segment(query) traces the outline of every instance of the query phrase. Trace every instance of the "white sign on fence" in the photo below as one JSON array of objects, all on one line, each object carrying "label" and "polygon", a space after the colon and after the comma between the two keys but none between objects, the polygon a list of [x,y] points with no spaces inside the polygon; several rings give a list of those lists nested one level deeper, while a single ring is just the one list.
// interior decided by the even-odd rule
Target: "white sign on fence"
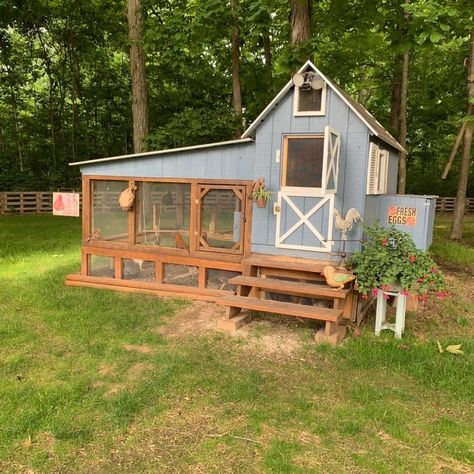
[{"label": "white sign on fence", "polygon": [[64,216],[79,217],[79,209],[80,197],[78,193],[70,193],[55,192],[53,195],[53,215]]}]

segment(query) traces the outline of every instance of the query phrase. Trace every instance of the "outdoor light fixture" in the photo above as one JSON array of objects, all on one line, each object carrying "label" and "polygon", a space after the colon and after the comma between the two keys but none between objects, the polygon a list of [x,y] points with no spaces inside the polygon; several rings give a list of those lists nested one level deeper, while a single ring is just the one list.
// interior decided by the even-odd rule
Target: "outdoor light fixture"
[{"label": "outdoor light fixture", "polygon": [[324,81],[313,72],[308,72],[304,73],[296,73],[293,77],[293,81],[294,85],[302,89],[303,90],[307,91],[311,89],[318,90],[322,89],[324,85]]}]

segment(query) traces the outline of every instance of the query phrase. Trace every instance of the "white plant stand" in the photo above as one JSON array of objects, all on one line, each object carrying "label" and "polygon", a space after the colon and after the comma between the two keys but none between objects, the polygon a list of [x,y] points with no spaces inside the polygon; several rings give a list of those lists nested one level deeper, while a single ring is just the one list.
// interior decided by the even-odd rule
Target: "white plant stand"
[{"label": "white plant stand", "polygon": [[[377,295],[376,317],[375,328],[375,335],[380,337],[381,330],[386,329],[392,330],[394,332],[397,339],[401,339],[405,326],[406,303],[407,297],[399,292],[391,291],[387,291],[379,289]],[[387,301],[384,295],[394,296],[397,298],[396,307],[396,315],[395,324],[386,322]]]}]

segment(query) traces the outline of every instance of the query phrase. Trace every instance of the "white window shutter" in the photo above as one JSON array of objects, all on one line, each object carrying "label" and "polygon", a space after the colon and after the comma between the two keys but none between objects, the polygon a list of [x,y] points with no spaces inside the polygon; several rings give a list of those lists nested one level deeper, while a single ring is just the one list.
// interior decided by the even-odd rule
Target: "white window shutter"
[{"label": "white window shutter", "polygon": [[387,193],[388,187],[388,174],[389,156],[389,152],[386,150],[380,150],[380,164],[379,193]]},{"label": "white window shutter", "polygon": [[368,166],[367,183],[367,194],[376,194],[378,185],[378,175],[379,147],[374,143],[370,143],[369,154]]}]

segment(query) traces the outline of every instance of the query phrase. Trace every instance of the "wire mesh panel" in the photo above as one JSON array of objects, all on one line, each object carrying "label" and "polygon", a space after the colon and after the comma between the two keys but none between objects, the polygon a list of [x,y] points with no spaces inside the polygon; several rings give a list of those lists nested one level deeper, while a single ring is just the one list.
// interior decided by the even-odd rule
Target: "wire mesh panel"
[{"label": "wire mesh panel", "polygon": [[171,248],[182,248],[189,249],[190,202],[191,185],[182,183],[148,182],[139,182],[138,187],[138,194],[136,236],[136,243],[144,245],[152,245]]},{"label": "wire mesh panel", "polygon": [[120,193],[128,188],[128,181],[97,180],[93,180],[91,186],[92,207],[91,224],[91,234],[94,234],[94,238],[98,240],[121,241],[127,241],[128,237],[128,212],[121,209],[119,202]]},{"label": "wire mesh panel", "polygon": [[89,276],[104,277],[111,278],[115,278],[114,261],[115,261],[113,257],[93,255],[89,255]]}]

